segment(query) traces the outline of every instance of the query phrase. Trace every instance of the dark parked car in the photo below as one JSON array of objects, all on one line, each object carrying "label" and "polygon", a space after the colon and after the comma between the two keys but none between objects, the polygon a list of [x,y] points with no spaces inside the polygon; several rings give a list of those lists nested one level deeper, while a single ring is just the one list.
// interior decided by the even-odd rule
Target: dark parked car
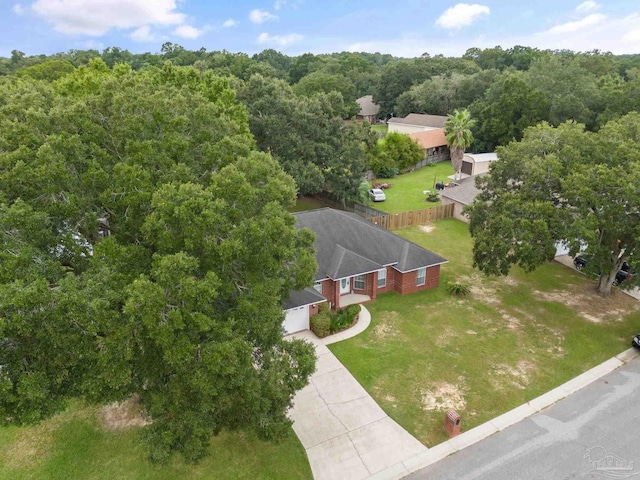
[{"label": "dark parked car", "polygon": [[640,349],[640,333],[636,335],[635,335],[632,340],[632,346]]},{"label": "dark parked car", "polygon": [[[613,285],[618,285],[625,281],[625,280],[632,279],[635,273],[632,269],[629,263],[625,261],[622,265],[620,269],[617,273]],[[577,270],[582,271],[587,265],[589,260],[587,256],[583,255],[579,255],[574,258],[573,262]],[[597,276],[601,273],[596,272]]]}]

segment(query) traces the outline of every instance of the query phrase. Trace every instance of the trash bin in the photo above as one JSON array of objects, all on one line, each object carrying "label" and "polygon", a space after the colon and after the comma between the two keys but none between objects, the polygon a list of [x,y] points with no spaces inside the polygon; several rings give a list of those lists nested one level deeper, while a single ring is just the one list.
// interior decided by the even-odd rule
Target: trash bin
[{"label": "trash bin", "polygon": [[450,438],[459,435],[461,432],[461,420],[459,414],[452,410],[448,410],[445,414],[445,428]]}]

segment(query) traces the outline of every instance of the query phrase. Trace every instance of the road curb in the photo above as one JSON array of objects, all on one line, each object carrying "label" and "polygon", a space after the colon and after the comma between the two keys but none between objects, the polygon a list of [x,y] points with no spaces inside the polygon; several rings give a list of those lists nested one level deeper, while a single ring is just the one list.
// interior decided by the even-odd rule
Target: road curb
[{"label": "road curb", "polygon": [[404,474],[400,474],[402,468],[394,466],[375,475],[376,480],[394,480],[415,472],[433,464],[447,457],[519,422],[563,399],[619,368],[640,355],[640,351],[631,348],[598,365],[552,390],[489,421],[431,448],[424,452],[402,462],[402,466],[407,470]]}]

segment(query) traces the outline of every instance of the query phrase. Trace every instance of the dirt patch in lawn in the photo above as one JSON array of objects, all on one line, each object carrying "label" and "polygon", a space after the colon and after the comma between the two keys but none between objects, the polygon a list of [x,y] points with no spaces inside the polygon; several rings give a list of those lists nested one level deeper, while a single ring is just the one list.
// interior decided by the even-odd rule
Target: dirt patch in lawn
[{"label": "dirt patch in lawn", "polygon": [[458,410],[465,410],[467,403],[464,397],[463,389],[455,385],[445,382],[440,382],[433,385],[430,389],[421,391],[422,403],[422,409],[428,411],[443,411],[451,409]]},{"label": "dirt patch in lawn", "polygon": [[489,285],[487,281],[481,275],[473,274],[474,275],[461,277],[460,283],[469,285],[471,295],[474,299],[490,305],[495,305],[501,303],[501,302],[494,287]]},{"label": "dirt patch in lawn", "polygon": [[614,288],[609,296],[604,297],[597,294],[592,285],[575,286],[569,291],[554,291],[548,292],[534,291],[535,295],[545,301],[561,303],[571,308],[588,321],[594,323],[613,322],[620,321],[626,314],[640,309],[640,303],[627,295]]},{"label": "dirt patch in lawn", "polygon": [[434,342],[437,347],[443,348],[449,346],[452,340],[456,339],[457,335],[453,328],[447,326],[438,336]]},{"label": "dirt patch in lawn", "polygon": [[435,230],[436,227],[435,226],[431,224],[426,224],[428,225],[422,225],[418,228],[421,228],[419,229],[426,233],[429,233]]},{"label": "dirt patch in lawn", "polygon": [[506,326],[509,330],[513,331],[517,331],[521,329],[522,325],[521,320],[511,315],[507,312],[503,310],[498,310],[498,312],[501,316],[507,323]]},{"label": "dirt patch in lawn", "polygon": [[496,365],[491,373],[491,382],[496,390],[502,390],[507,386],[513,386],[519,389],[524,389],[529,383],[531,379],[531,374],[537,369],[533,362],[526,360],[521,360],[515,365],[502,364]]},{"label": "dirt patch in lawn", "polygon": [[108,430],[121,430],[133,427],[142,427],[150,424],[151,422],[140,405],[137,396],[133,396],[125,401],[112,403],[101,408],[100,415],[104,428]]},{"label": "dirt patch in lawn", "polygon": [[383,340],[389,337],[394,337],[398,335],[399,331],[395,324],[398,319],[398,312],[394,311],[385,312],[381,315],[379,323],[374,327],[373,332],[374,336],[376,340]]}]

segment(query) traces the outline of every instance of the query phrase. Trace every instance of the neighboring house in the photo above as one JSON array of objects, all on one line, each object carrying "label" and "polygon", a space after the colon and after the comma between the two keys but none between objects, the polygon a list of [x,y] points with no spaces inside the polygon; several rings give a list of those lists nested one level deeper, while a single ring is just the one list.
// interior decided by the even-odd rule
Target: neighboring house
[{"label": "neighboring house", "polygon": [[288,333],[309,328],[309,317],[304,318],[304,308],[294,314],[293,308],[309,306],[308,316],[312,316],[321,298],[329,302],[333,310],[355,303],[361,303],[376,299],[378,294],[390,291],[406,294],[436,287],[439,283],[440,266],[448,261],[425,249],[354,214],[328,208],[295,213],[298,228],[308,228],[316,233],[315,245],[318,268],[315,277],[315,292],[322,296],[308,297],[304,300],[294,300],[310,291],[293,292],[289,303],[285,305],[288,313],[284,328]]},{"label": "neighboring house", "polygon": [[461,169],[461,173],[463,176],[473,176],[488,172],[489,171],[490,163],[498,160],[497,154],[494,152],[489,153],[473,154],[465,153],[464,155]]},{"label": "neighboring house", "polygon": [[450,158],[450,154],[445,135],[444,128],[435,128],[427,130],[409,134],[409,137],[413,139],[424,149],[426,164],[449,160]]},{"label": "neighboring house", "polygon": [[443,129],[447,118],[446,116],[430,115],[412,113],[403,118],[395,117],[390,118],[387,122],[388,126],[388,132],[395,132],[409,134],[421,132],[436,129]]},{"label": "neighboring house", "polygon": [[440,194],[441,204],[444,205],[454,204],[454,210],[453,217],[468,224],[469,220],[462,212],[463,208],[467,205],[471,204],[480,191],[475,185],[476,177],[473,176],[464,178],[455,182],[455,186],[446,187]]},{"label": "neighboring house", "polygon": [[376,124],[376,117],[380,109],[379,105],[374,103],[372,95],[367,95],[357,99],[356,102],[360,106],[360,110],[356,116],[356,120],[367,120],[371,124]]}]

